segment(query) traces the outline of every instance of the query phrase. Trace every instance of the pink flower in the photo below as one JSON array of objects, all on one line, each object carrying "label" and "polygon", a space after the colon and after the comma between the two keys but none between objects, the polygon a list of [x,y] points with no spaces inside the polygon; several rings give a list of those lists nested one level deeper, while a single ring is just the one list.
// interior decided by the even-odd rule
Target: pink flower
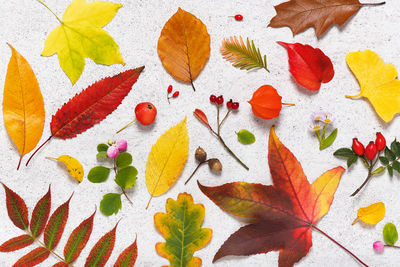
[{"label": "pink flower", "polygon": [[378,252],[379,252],[383,251],[384,247],[384,246],[383,242],[379,241],[377,241],[373,243],[373,249]]},{"label": "pink flower", "polygon": [[118,156],[119,152],[118,148],[114,146],[110,146],[107,150],[107,156],[110,158],[116,158]]},{"label": "pink flower", "polygon": [[127,141],[125,140],[118,140],[116,143],[116,147],[117,147],[119,151],[125,151],[127,148]]}]

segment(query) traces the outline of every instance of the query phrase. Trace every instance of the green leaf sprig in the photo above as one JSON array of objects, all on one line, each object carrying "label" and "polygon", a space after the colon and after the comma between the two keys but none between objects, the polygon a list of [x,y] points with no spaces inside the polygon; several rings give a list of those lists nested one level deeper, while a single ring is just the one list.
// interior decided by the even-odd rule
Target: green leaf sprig
[{"label": "green leaf sprig", "polygon": [[[125,190],[135,186],[138,172],[134,166],[131,166],[132,162],[132,156],[130,153],[126,152],[119,153],[116,147],[116,143],[108,141],[108,144],[100,143],[97,147],[98,152],[96,156],[99,161],[105,161],[107,160],[112,161],[112,167],[98,166],[92,168],[88,174],[88,180],[93,183],[101,183],[107,180],[112,170],[114,171],[115,175],[114,181],[121,189],[121,193],[109,193],[104,195],[100,203],[100,209],[103,214],[107,216],[118,213],[118,211],[122,208],[121,195],[124,195],[131,204],[133,203],[128,196]],[[118,152],[116,158],[112,153],[108,156],[107,151],[111,148]]]}]

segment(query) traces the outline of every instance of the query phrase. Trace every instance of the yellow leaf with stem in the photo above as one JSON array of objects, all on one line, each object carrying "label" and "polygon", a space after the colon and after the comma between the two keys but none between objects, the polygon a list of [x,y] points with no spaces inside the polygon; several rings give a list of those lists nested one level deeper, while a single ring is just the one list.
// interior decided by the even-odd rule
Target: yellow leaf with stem
[{"label": "yellow leaf with stem", "polygon": [[374,225],[381,221],[384,218],[385,214],[385,207],[384,203],[380,202],[372,204],[366,207],[363,207],[358,210],[357,217],[353,222],[352,225],[353,225],[359,220],[360,220],[367,224]]},{"label": "yellow leaf with stem", "polygon": [[391,64],[387,64],[380,58],[378,54],[370,50],[364,50],[366,51],[352,52],[347,54],[346,59],[348,65],[359,82],[361,90],[360,93],[354,96],[350,96],[346,95],[346,97],[351,98],[364,97],[368,98],[374,108],[380,117],[386,122],[388,122],[392,120],[395,114],[400,112],[400,81],[396,78],[398,75],[396,68]]},{"label": "yellow leaf with stem", "polygon": [[64,164],[66,167],[70,175],[75,178],[78,182],[81,182],[83,180],[84,172],[83,168],[80,162],[76,159],[70,156],[66,155],[62,155],[57,158],[49,157],[45,157],[48,159],[53,159],[58,161]]},{"label": "yellow leaf with stem", "polygon": [[125,64],[120,53],[118,46],[112,37],[102,28],[110,22],[122,5],[103,1],[95,1],[88,3],[84,0],[73,0],[66,10],[61,20],[42,0],[37,0],[45,6],[54,14],[61,24],[51,32],[45,42],[42,56],[51,56],[57,53],[61,67],[70,79],[73,85],[78,80],[83,71],[85,63],[85,57],[92,59],[95,63],[107,65],[116,64]]},{"label": "yellow leaf with stem", "polygon": [[185,119],[165,132],[152,147],[148,157],[145,174],[146,178],[146,184],[151,197],[147,206],[148,207],[153,196],[159,196],[163,194],[175,183],[182,171],[188,157],[189,147],[189,141],[186,123],[186,116]]}]

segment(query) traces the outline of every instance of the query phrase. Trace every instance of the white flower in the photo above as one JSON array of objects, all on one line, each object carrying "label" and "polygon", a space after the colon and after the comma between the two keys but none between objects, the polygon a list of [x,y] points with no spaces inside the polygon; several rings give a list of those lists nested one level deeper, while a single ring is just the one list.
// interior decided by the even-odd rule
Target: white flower
[{"label": "white flower", "polygon": [[335,117],[330,113],[326,113],[325,116],[326,117],[322,120],[321,121],[327,124],[330,124],[334,122],[335,121]]},{"label": "white flower", "polygon": [[313,112],[311,116],[311,119],[314,121],[320,121],[322,122],[325,118],[327,114],[324,112]]},{"label": "white flower", "polygon": [[309,127],[311,131],[318,131],[322,129],[321,125],[317,124],[311,124]]}]

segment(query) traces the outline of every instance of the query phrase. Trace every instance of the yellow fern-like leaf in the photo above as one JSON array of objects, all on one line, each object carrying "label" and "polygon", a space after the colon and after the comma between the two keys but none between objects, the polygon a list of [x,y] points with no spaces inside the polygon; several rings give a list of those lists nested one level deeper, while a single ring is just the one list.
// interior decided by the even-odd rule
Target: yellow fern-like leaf
[{"label": "yellow fern-like leaf", "polygon": [[247,47],[240,35],[239,39],[235,36],[223,40],[222,47],[221,45],[220,51],[224,58],[228,61],[232,62],[234,67],[239,67],[240,69],[244,69],[249,70],[257,68],[263,68],[269,72],[267,66],[266,55],[262,57],[259,49],[255,47],[253,40],[251,43],[247,37]]},{"label": "yellow fern-like leaf", "polygon": [[147,206],[148,207],[153,196],[159,196],[165,193],[175,182],[181,173],[188,157],[189,147],[189,141],[186,124],[186,117],[182,122],[171,128],[162,135],[153,146],[149,155],[146,167],[145,176],[146,174],[146,184],[151,197]]}]

